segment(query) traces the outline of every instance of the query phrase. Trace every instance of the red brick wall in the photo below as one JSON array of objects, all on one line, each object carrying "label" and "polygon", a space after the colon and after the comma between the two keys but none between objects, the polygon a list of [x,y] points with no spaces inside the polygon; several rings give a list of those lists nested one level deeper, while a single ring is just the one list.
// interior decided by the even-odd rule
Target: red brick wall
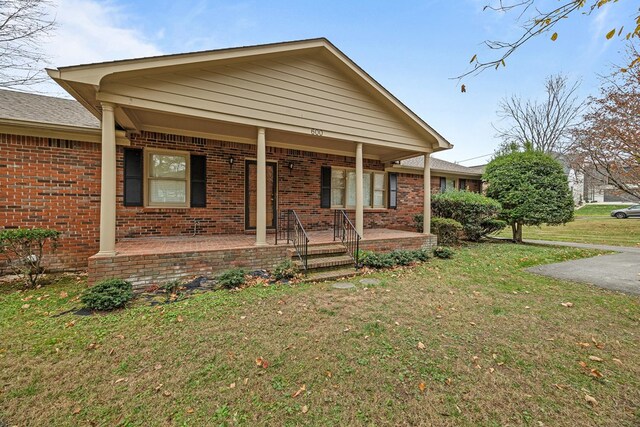
[{"label": "red brick wall", "polygon": [[[118,149],[118,181],[117,238],[129,237],[192,234],[197,220],[199,234],[245,233],[244,172],[245,159],[256,159],[256,147],[251,145],[209,140],[196,144],[191,137],[144,132],[132,138],[132,147],[142,148],[149,147],[180,150],[207,156],[207,208],[175,209],[136,207],[125,207],[122,202],[123,192],[122,168],[123,148]],[[295,209],[300,217],[304,226],[310,230],[330,228],[333,220],[333,210],[320,208],[320,172],[322,166],[356,167],[354,158],[271,147],[267,147],[267,161],[278,161],[278,210]],[[422,176],[401,174],[398,180],[398,210],[365,210],[365,227],[382,227],[413,230],[413,215],[422,210]],[[385,165],[377,161],[365,159],[364,169],[383,170]],[[234,164],[230,167],[228,159],[234,157]],[[293,170],[288,168],[289,162],[293,162]]]},{"label": "red brick wall", "polygon": [[0,228],[53,228],[62,232],[60,244],[51,262],[53,269],[77,269],[86,267],[88,257],[96,253],[99,246],[99,206],[100,146],[92,143],[70,142],[70,148],[50,147],[48,138],[40,138],[12,135],[0,134]]},{"label": "red brick wall", "polygon": [[[74,269],[87,267],[87,257],[97,253],[99,246],[100,144],[73,142],[70,148],[50,147],[48,138],[39,138],[0,134],[0,228],[33,227],[55,228],[63,232],[59,247],[52,261],[54,269]],[[194,220],[199,220],[198,234],[244,233],[244,159],[255,158],[255,146],[209,140],[202,143],[193,142],[192,138],[174,135],[144,133],[132,139],[132,147],[154,147],[184,150],[207,156],[207,208],[166,209],[123,206],[122,160],[123,148],[118,146],[117,229],[117,238],[145,236],[163,236],[193,233]],[[307,229],[328,229],[333,222],[333,210],[320,208],[320,168],[324,165],[355,167],[355,158],[267,147],[267,159],[278,161],[279,190],[278,209],[296,209]],[[420,175],[400,174],[398,178],[398,209],[365,211],[365,227],[380,227],[413,230],[413,215],[422,211],[422,179]],[[365,169],[384,170],[380,162],[365,159]],[[228,165],[228,160],[232,155],[236,161],[232,168]],[[289,162],[293,162],[293,171],[288,168]]]}]

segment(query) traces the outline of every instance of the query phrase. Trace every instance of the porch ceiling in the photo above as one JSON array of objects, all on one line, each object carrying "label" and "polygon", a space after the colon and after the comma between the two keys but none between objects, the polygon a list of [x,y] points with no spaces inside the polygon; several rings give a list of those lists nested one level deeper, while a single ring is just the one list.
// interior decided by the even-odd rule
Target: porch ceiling
[{"label": "porch ceiling", "polygon": [[[255,126],[163,112],[157,111],[118,106],[115,113],[117,122],[130,131],[145,131],[175,134],[256,145],[257,130]],[[321,136],[312,135],[274,129],[267,129],[266,141],[268,146],[337,155],[351,157],[355,156],[356,142]],[[419,155],[421,151],[405,150],[383,145],[367,144],[364,148],[364,157],[385,162],[403,159]]]}]

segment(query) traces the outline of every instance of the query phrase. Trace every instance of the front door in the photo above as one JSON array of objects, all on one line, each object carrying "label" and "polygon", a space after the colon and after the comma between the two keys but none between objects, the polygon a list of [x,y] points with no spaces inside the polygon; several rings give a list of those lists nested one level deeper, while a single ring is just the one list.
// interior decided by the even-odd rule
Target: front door
[{"label": "front door", "polygon": [[[245,164],[245,229],[256,229],[256,216],[257,196],[256,192],[257,178],[257,164],[255,160],[247,160]],[[277,208],[277,163],[266,162],[266,216],[267,228],[275,228],[276,224]]]}]

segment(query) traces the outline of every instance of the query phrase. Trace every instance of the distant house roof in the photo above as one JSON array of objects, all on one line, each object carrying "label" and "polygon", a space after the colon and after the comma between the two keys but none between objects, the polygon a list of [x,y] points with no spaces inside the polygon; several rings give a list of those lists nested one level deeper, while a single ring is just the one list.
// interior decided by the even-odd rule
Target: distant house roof
[{"label": "distant house roof", "polygon": [[0,119],[6,119],[24,122],[43,123],[57,125],[96,129],[100,129],[100,124],[99,120],[77,101],[73,100],[14,91],[6,90],[0,90]]},{"label": "distant house roof", "polygon": [[[480,165],[471,167],[467,167],[459,164],[450,162],[433,157],[431,157],[431,169],[433,172],[437,172],[453,174],[470,175],[476,175],[480,176],[483,174],[485,165]],[[401,165],[411,167],[422,168],[424,164],[422,155],[417,157],[410,158],[401,161]]]}]

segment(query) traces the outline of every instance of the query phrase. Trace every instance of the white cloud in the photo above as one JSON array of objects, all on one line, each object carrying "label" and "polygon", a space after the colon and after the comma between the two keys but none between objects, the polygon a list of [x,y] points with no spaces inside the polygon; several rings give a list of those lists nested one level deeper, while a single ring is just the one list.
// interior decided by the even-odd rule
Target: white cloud
[{"label": "white cloud", "polygon": [[[103,3],[92,0],[57,0],[52,12],[55,16],[57,27],[53,35],[43,46],[52,67],[56,67],[156,55],[162,54],[161,50],[137,30],[123,26],[121,22],[127,22],[127,15],[113,3]],[[36,89],[43,92],[59,95],[66,95],[65,91],[52,82]]]}]

